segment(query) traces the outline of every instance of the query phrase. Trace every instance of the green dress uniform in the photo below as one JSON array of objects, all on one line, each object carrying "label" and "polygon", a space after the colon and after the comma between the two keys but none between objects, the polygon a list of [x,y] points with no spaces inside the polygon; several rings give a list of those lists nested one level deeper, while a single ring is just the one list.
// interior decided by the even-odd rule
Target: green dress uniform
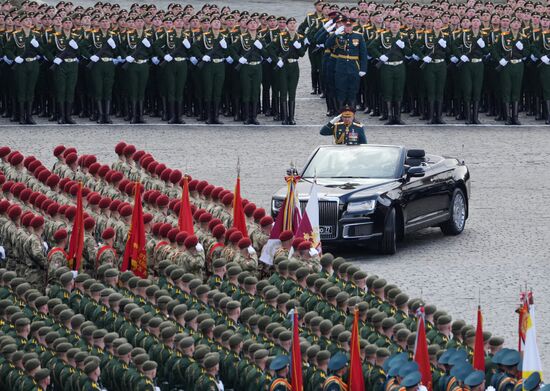
[{"label": "green dress uniform", "polygon": [[446,58],[451,49],[450,44],[450,40],[448,34],[442,31],[428,30],[424,30],[421,36],[415,43],[413,50],[423,63],[420,67],[423,67],[423,78],[425,86],[428,103],[429,116],[431,120],[430,124],[444,124],[442,117],[443,98],[447,74],[447,67]]},{"label": "green dress uniform", "polygon": [[547,117],[545,123],[550,125],[550,52],[550,30],[545,30],[541,32],[541,38],[532,46],[533,54],[540,59],[540,63],[537,65],[538,73],[538,81],[542,88],[542,96],[545,105]]},{"label": "green dress uniform", "polygon": [[[311,72],[312,94],[318,94],[321,90],[321,76],[320,76],[322,64],[323,52],[322,50],[316,50],[316,46],[310,46],[308,49],[308,56],[311,66]],[[322,26],[323,13],[313,12],[315,13],[308,13],[303,22],[299,25],[298,30],[299,33],[305,36],[317,32]]]},{"label": "green dress uniform", "polygon": [[499,70],[500,94],[504,105],[510,105],[510,107],[506,107],[508,120],[506,124],[513,125],[519,125],[518,114],[524,69],[523,58],[530,56],[530,46],[527,39],[520,32],[504,31],[499,37],[492,47],[492,54],[499,64]]},{"label": "green dress uniform", "polygon": [[375,57],[381,61],[380,70],[380,85],[388,116],[388,124],[402,124],[401,119],[401,104],[405,87],[406,69],[404,62],[406,56],[410,56],[412,52],[408,35],[398,32],[394,35],[389,31],[384,30],[379,33],[378,37],[371,42],[368,49],[371,56]]},{"label": "green dress uniform", "polygon": [[[262,113],[267,116],[273,115],[275,120],[279,120],[278,94],[279,95],[277,75],[272,59],[268,58],[262,65],[262,99],[261,101]],[[276,40],[281,31],[279,28],[271,29],[267,28],[261,31],[261,35],[263,39],[268,46]],[[270,97],[270,89],[272,93]]]},{"label": "green dress uniform", "polygon": [[271,383],[269,386],[269,391],[291,391],[292,389],[291,385],[290,384],[286,378],[280,377],[276,377]]},{"label": "green dress uniform", "polygon": [[153,45],[152,35],[148,32],[144,31],[130,30],[122,37],[122,50],[125,56],[128,82],[128,96],[131,103],[133,116],[131,122],[132,124],[141,123],[145,123],[143,116],[143,107],[145,96],[145,91],[149,75],[149,60],[152,56],[152,43]]},{"label": "green dress uniform", "polygon": [[283,125],[295,125],[295,119],[294,121],[296,93],[299,77],[299,67],[298,62],[300,57],[304,55],[306,50],[306,46],[304,42],[304,36],[298,33],[292,33],[288,31],[282,31],[268,47],[272,61],[271,63],[277,68],[277,79],[281,111],[280,116]]},{"label": "green dress uniform", "polygon": [[[478,117],[482,86],[483,86],[484,67],[483,58],[489,51],[489,47],[485,35],[482,31],[475,32],[469,29],[461,31],[453,36],[452,49],[453,56],[450,60],[459,66],[460,86],[464,103],[466,122],[468,124],[480,124]],[[470,110],[470,105],[473,101],[473,106]]]},{"label": "green dress uniform", "polygon": [[322,135],[329,136],[333,136],[334,142],[336,144],[367,144],[367,139],[365,135],[363,125],[357,122],[352,122],[348,127],[343,121],[339,121],[334,123],[329,122],[321,128],[320,133]]},{"label": "green dress uniform", "polygon": [[334,375],[332,375],[327,378],[323,385],[322,391],[343,391],[347,390],[347,386],[343,379],[338,376]]},{"label": "green dress uniform", "polygon": [[225,78],[225,62],[228,55],[228,48],[230,43],[226,35],[221,33],[211,30],[204,33],[193,43],[192,50],[193,55],[199,60],[201,60],[200,66],[202,66],[201,74],[202,78],[202,89],[204,105],[207,115],[206,124],[223,124],[219,120],[219,112],[222,94]]},{"label": "green dress uniform", "polygon": [[18,30],[13,32],[10,40],[6,43],[5,54],[8,59],[14,62],[13,69],[13,73],[20,115],[19,120],[19,124],[35,124],[32,114],[32,105],[34,98],[35,88],[39,72],[39,65],[38,60],[44,53],[44,48],[40,45],[41,37],[39,31],[32,31]]}]

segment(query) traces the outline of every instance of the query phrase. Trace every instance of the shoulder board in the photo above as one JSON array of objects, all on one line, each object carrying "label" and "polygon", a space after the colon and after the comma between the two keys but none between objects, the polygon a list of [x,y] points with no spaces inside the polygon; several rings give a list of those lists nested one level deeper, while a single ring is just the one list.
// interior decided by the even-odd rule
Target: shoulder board
[{"label": "shoulder board", "polygon": [[448,36],[449,34],[446,32],[442,32],[443,37],[444,36]]},{"label": "shoulder board", "polygon": [[501,35],[507,35],[511,33],[508,31],[504,32],[502,32]]},{"label": "shoulder board", "polygon": [[315,13],[309,13],[306,15],[311,16],[315,15],[313,14]]},{"label": "shoulder board", "polygon": [[285,31],[284,31],[279,34],[282,36],[287,35],[289,34]]},{"label": "shoulder board", "polygon": [[538,32],[542,30],[539,28],[535,28],[537,29],[533,29],[533,32]]},{"label": "shoulder board", "polygon": [[59,32],[55,32],[54,35],[57,36],[61,36],[61,33]]},{"label": "shoulder board", "polygon": [[41,34],[41,31],[36,29],[31,31],[35,32],[33,33]]},{"label": "shoulder board", "polygon": [[337,122],[333,125],[340,125],[344,123],[345,122]]},{"label": "shoulder board", "polygon": [[17,30],[13,31],[13,34],[17,34],[21,32],[21,30]]},{"label": "shoulder board", "polygon": [[303,38],[305,36],[299,33],[297,34],[299,38]]},{"label": "shoulder board", "polygon": [[523,38],[527,38],[528,36],[524,34],[520,34],[520,37]]},{"label": "shoulder board", "polygon": [[376,32],[381,33],[385,32],[385,29],[381,28],[382,29],[377,29]]},{"label": "shoulder board", "polygon": [[354,125],[361,127],[363,126],[363,124],[359,122],[353,122]]}]

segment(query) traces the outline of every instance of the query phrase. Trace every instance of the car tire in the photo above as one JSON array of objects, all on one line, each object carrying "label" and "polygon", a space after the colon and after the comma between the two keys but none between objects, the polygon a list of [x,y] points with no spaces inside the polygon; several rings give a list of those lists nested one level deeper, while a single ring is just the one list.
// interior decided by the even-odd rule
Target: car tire
[{"label": "car tire", "polygon": [[464,229],[466,221],[467,211],[468,205],[464,193],[461,189],[457,188],[454,192],[449,209],[450,215],[449,220],[444,223],[440,226],[441,230],[445,235],[454,236],[459,235]]},{"label": "car tire", "polygon": [[392,255],[396,253],[397,232],[396,227],[396,212],[394,208],[391,208],[387,215],[382,238],[380,239],[379,244],[379,253],[387,255]]}]

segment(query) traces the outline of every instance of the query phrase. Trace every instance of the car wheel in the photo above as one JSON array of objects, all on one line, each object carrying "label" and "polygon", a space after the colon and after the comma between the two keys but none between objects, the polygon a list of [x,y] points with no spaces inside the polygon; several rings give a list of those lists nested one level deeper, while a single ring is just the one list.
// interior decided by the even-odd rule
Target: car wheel
[{"label": "car wheel", "polygon": [[397,232],[396,227],[396,212],[393,207],[389,212],[386,218],[383,235],[379,243],[379,249],[380,253],[388,255],[392,255],[396,253]]},{"label": "car wheel", "polygon": [[450,216],[449,220],[441,225],[440,227],[442,231],[445,235],[457,235],[461,233],[464,229],[466,220],[467,212],[467,205],[466,198],[462,190],[457,188],[454,192],[453,197],[451,201],[450,208]]}]

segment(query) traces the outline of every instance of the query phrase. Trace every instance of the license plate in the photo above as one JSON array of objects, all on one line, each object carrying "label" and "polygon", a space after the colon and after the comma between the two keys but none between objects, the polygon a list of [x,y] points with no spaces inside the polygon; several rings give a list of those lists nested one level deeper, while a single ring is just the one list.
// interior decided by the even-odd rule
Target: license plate
[{"label": "license plate", "polygon": [[322,225],[319,227],[320,233],[321,234],[328,235],[332,235],[333,233],[333,228],[335,227],[328,225]]}]

